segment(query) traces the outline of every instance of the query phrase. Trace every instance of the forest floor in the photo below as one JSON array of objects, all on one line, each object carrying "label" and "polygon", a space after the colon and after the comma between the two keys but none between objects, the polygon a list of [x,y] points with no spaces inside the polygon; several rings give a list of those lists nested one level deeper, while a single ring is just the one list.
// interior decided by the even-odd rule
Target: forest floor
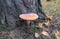
[{"label": "forest floor", "polygon": [[[26,33],[24,31],[26,30],[22,29],[17,28],[19,29],[15,29],[11,31],[6,31],[7,29],[7,27],[5,31],[1,31],[0,34],[0,39],[60,39],[60,2],[59,4],[60,1],[58,0],[54,0],[56,1],[52,1],[46,2],[47,1],[42,1],[42,4],[43,10],[45,13],[51,20],[48,20],[42,23],[38,23],[38,27],[40,27],[38,29],[34,28],[32,28],[32,32],[30,28]],[[48,26],[42,26],[42,25],[44,23]],[[0,30],[1,30],[1,29],[0,28]],[[35,33],[35,31],[36,31],[36,32]],[[28,34],[28,32],[29,32],[29,33]],[[31,33],[30,34],[30,32],[31,32]],[[22,38],[22,36],[23,36],[23,37]]]}]

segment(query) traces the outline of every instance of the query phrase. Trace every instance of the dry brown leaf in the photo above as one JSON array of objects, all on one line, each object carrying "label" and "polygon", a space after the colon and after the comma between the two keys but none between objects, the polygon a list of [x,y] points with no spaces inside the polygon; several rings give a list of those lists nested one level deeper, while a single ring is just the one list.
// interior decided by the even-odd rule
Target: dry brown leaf
[{"label": "dry brown leaf", "polygon": [[48,17],[45,17],[52,20],[53,16],[50,16],[46,15]]},{"label": "dry brown leaf", "polygon": [[43,23],[38,23],[38,27],[42,28],[43,27]]},{"label": "dry brown leaf", "polygon": [[54,34],[60,38],[60,32],[58,31]]},{"label": "dry brown leaf", "polygon": [[42,34],[46,36],[49,36],[48,32],[44,31],[42,31]]},{"label": "dry brown leaf", "polygon": [[52,23],[48,20],[49,21],[45,22],[45,25],[49,27],[51,24]]},{"label": "dry brown leaf", "polygon": [[60,39],[60,32],[58,30],[55,34],[56,38],[59,39]]}]

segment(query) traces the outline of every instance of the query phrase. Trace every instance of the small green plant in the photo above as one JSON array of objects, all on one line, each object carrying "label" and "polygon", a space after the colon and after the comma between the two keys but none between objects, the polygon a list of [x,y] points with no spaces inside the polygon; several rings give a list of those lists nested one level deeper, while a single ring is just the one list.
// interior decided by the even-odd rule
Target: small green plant
[{"label": "small green plant", "polygon": [[10,31],[12,29],[10,28],[6,25],[4,24],[5,25],[1,24],[0,25],[0,31]]},{"label": "small green plant", "polygon": [[32,27],[31,29],[33,32],[37,32],[38,31],[36,27]]},{"label": "small green plant", "polygon": [[55,14],[59,17],[60,17],[60,12],[56,12]]}]

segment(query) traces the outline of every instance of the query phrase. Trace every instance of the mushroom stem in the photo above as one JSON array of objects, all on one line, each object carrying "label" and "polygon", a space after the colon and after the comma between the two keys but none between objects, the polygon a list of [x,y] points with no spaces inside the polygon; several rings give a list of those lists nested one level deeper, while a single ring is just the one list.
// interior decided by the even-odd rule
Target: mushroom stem
[{"label": "mushroom stem", "polygon": [[29,26],[30,25],[30,21],[27,21],[27,25]]}]

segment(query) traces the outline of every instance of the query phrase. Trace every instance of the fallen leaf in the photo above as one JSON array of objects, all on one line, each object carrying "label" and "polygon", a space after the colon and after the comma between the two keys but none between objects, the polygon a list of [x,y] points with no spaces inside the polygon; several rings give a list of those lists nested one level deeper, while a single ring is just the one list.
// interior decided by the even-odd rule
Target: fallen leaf
[{"label": "fallen leaf", "polygon": [[45,23],[46,26],[50,26],[51,24],[51,22],[49,20],[46,22]]},{"label": "fallen leaf", "polygon": [[60,32],[58,30],[55,34],[56,38],[60,38]]},{"label": "fallen leaf", "polygon": [[46,14],[46,18],[52,20],[54,14],[50,15],[48,11]]},{"label": "fallen leaf", "polygon": [[43,23],[38,23],[38,25],[41,29],[43,27]]},{"label": "fallen leaf", "polygon": [[38,38],[39,36],[39,35],[36,31],[35,33],[35,37]]},{"label": "fallen leaf", "polygon": [[48,32],[44,31],[42,31],[42,34],[46,36],[49,36]]}]

